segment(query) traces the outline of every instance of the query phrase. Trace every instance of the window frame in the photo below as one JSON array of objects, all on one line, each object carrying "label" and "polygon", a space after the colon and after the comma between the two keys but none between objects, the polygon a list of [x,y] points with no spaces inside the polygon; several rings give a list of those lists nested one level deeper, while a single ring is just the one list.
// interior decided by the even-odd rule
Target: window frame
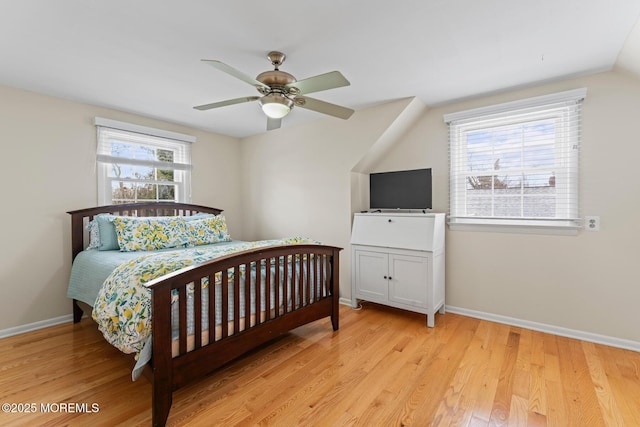
[{"label": "window frame", "polygon": [[[97,192],[99,205],[108,205],[122,203],[131,203],[155,201],[172,201],[186,203],[191,203],[191,143],[195,142],[195,137],[189,135],[97,117],[94,122],[96,129],[97,147],[96,152]],[[136,195],[135,200],[114,201],[112,187],[113,181],[123,181],[129,183],[145,183],[159,186],[168,183],[176,187],[174,200],[162,199],[138,199]],[[125,138],[131,138],[130,143],[153,148],[173,151],[176,155],[172,162],[167,162],[156,160],[139,160],[112,156],[110,150],[112,141],[108,140],[119,133]],[[155,179],[119,178],[109,176],[116,159],[118,163],[133,166],[152,167],[156,173],[158,169],[173,171],[173,181]]]},{"label": "window frame", "polygon": [[[582,102],[586,96],[586,88],[568,91],[443,115],[449,129],[449,152],[450,182],[448,224],[451,230],[505,232],[575,235],[582,226],[578,199],[579,159],[581,132]],[[467,202],[466,192],[468,171],[467,142],[461,137],[462,133],[475,129],[489,129],[497,127],[520,124],[522,127],[526,121],[522,118],[526,113],[529,121],[553,119],[563,121],[563,126],[556,129],[555,143],[562,155],[555,159],[554,170],[558,170],[558,165],[562,163],[562,172],[566,178],[562,180],[556,180],[556,212],[554,218],[501,217],[475,217],[462,210],[461,205]],[[570,128],[570,136],[557,134]],[[490,175],[496,176],[495,169],[486,171]],[[524,201],[525,193],[521,191],[520,196]],[[527,168],[523,164],[522,171]],[[494,188],[492,184],[492,198]],[[559,204],[561,211],[557,211]]]}]

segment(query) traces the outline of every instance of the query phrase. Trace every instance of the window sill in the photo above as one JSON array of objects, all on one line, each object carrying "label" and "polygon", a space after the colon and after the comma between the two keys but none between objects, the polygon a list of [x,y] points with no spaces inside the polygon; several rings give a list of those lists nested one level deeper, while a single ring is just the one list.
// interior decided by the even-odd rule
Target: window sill
[{"label": "window sill", "polygon": [[488,232],[511,233],[527,234],[550,235],[562,235],[573,236],[578,234],[578,232],[582,227],[569,221],[561,223],[550,221],[546,222],[521,220],[523,221],[493,220],[485,220],[457,219],[448,221],[449,229],[453,231],[471,231]]}]

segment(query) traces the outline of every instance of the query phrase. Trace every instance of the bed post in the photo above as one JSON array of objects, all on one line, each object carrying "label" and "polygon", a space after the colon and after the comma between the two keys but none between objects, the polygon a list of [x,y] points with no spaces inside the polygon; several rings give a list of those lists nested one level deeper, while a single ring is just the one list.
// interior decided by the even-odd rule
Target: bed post
[{"label": "bed post", "polygon": [[73,323],[79,323],[81,320],[84,313],[83,309],[80,307],[77,300],[73,299],[72,305],[73,309]]},{"label": "bed post", "polygon": [[339,255],[340,249],[337,248],[333,250],[331,265],[332,276],[331,279],[332,305],[332,311],[331,318],[333,330],[336,331],[339,329]]},{"label": "bed post", "polygon": [[[83,216],[72,211],[67,213],[72,215],[71,222],[71,229],[72,263],[77,254],[83,250]],[[73,323],[78,323],[81,321],[83,314],[82,308],[78,305],[78,301],[74,299],[72,303],[73,315]]]},{"label": "bed post", "polygon": [[167,286],[151,289],[151,303],[153,308],[152,337],[153,354],[152,359],[153,370],[152,393],[152,426],[165,426],[171,408],[173,384],[171,334],[171,288]]}]

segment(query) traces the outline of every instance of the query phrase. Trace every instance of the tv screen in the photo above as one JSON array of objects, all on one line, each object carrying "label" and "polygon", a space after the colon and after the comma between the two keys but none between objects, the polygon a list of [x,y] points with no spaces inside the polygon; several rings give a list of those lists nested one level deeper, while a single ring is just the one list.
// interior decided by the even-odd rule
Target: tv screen
[{"label": "tv screen", "polygon": [[370,174],[370,209],[432,209],[432,179],[431,168],[423,169],[389,172]]}]

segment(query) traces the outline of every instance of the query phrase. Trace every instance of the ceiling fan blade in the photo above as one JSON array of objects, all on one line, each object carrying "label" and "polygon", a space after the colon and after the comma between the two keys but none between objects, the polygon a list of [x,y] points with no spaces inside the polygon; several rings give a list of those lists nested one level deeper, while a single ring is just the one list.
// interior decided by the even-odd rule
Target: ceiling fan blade
[{"label": "ceiling fan blade", "polygon": [[281,119],[277,119],[268,117],[267,120],[267,131],[268,131],[280,128],[281,126]]},{"label": "ceiling fan blade", "polygon": [[307,97],[295,97],[295,106],[329,115],[343,119],[348,119],[354,112],[354,110],[349,108],[330,103],[316,99]]},{"label": "ceiling fan blade", "polygon": [[202,105],[193,107],[195,109],[202,111],[225,106],[236,104],[258,100],[261,97],[257,96],[252,96],[250,97],[244,97],[222,101],[214,103]]},{"label": "ceiling fan blade", "polygon": [[350,82],[338,71],[335,71],[315,76],[285,85],[287,89],[296,88],[300,94],[307,94],[350,85]]},{"label": "ceiling fan blade", "polygon": [[203,59],[202,61],[207,63],[216,68],[251,85],[257,88],[269,89],[270,87],[257,80],[228,65],[224,63],[217,60],[209,60]]}]

